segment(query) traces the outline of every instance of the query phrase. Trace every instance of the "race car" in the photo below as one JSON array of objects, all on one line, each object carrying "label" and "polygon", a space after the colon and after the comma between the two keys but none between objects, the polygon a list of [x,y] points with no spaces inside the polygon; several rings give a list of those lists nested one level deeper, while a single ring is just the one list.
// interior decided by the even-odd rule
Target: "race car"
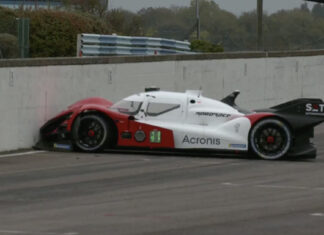
[{"label": "race car", "polygon": [[239,94],[239,90],[234,92],[220,101],[204,97],[201,91],[190,90],[183,93],[163,91],[157,88],[147,88],[144,92],[127,97],[118,102],[114,103],[102,98],[95,97],[82,100],[72,105],[41,127],[40,132],[41,140],[37,146],[62,148],[66,147],[85,152],[98,152],[106,149],[135,148],[150,150],[204,150],[222,152],[242,153],[251,152],[263,159],[274,160],[288,156],[314,158],[316,157],[316,149],[311,142],[314,135],[314,127],[324,121],[324,102],[320,99],[298,99],[266,109],[250,111],[242,109],[236,105],[235,101]]}]

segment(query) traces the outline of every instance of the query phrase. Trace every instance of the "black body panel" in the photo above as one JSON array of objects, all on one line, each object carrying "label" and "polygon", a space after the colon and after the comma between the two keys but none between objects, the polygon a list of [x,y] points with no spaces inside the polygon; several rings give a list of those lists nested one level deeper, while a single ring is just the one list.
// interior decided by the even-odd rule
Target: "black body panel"
[{"label": "black body panel", "polygon": [[[298,130],[304,128],[313,127],[319,124],[324,121],[324,102],[320,99],[298,99],[291,101],[269,108],[270,109],[254,110],[257,112],[266,112],[273,113],[283,118],[288,121],[291,126],[294,130]],[[318,106],[319,109],[312,109],[307,109],[309,105],[314,106]]]},{"label": "black body panel", "polygon": [[268,109],[256,110],[256,112],[263,112],[272,113],[279,118],[285,121],[290,127],[294,138],[293,145],[288,155],[297,157],[300,156],[314,158],[316,157],[316,149],[310,141],[310,139],[314,137],[314,127],[318,125],[324,121],[324,102],[320,99],[297,99],[292,101],[291,101],[272,107]]},{"label": "black body panel", "polygon": [[235,101],[239,95],[240,93],[241,92],[237,90],[235,91],[226,97],[221,100],[221,102],[225,103],[226,104],[231,106],[237,110],[241,113],[245,114],[249,114],[253,113],[249,110],[244,109],[238,106],[235,102]]}]

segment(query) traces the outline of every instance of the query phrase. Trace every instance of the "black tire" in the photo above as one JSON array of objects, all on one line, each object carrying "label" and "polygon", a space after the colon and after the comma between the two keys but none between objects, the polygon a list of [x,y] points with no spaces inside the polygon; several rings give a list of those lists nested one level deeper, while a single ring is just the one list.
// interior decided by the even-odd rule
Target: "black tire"
[{"label": "black tire", "polygon": [[110,134],[111,129],[105,119],[97,115],[91,114],[93,115],[87,115],[77,118],[73,126],[72,134],[73,138],[74,145],[76,149],[85,152],[97,152],[101,151],[108,145],[111,140],[111,132]]},{"label": "black tire", "polygon": [[283,122],[277,119],[269,118],[271,119],[266,119],[262,120],[253,126],[250,133],[249,140],[250,146],[252,150],[255,154],[263,159],[268,160],[276,160],[281,158],[286,155],[289,150],[291,146],[292,140],[291,132],[288,126]]}]

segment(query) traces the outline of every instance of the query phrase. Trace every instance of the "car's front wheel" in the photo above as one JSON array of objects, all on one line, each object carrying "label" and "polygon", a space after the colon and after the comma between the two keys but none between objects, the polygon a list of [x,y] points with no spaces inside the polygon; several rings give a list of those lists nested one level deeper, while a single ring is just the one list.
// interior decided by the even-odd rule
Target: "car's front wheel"
[{"label": "car's front wheel", "polygon": [[272,119],[266,119],[262,120],[253,126],[251,130],[249,140],[252,151],[257,155],[263,159],[270,160],[276,160],[281,158],[286,155],[289,150],[291,146],[292,142],[291,132],[288,126],[283,122],[277,119],[270,118]]},{"label": "car's front wheel", "polygon": [[110,139],[110,128],[105,119],[98,115],[91,114],[93,115],[87,115],[77,118],[73,127],[72,133],[73,137],[74,144],[77,149],[86,152],[95,152],[102,151],[108,143]]}]

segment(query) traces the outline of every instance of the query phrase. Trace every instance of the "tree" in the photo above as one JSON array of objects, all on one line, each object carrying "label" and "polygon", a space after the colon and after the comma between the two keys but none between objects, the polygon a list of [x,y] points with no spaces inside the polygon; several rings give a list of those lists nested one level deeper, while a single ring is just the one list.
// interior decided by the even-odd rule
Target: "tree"
[{"label": "tree", "polygon": [[312,14],[316,17],[319,17],[324,18],[324,5],[322,4],[315,4],[312,10]]},{"label": "tree", "polygon": [[63,0],[63,2],[67,8],[73,8],[80,11],[92,14],[97,15],[101,17],[105,14],[108,8],[108,0]]},{"label": "tree", "polygon": [[0,58],[17,58],[19,54],[18,51],[18,42],[17,37],[14,36],[10,34],[4,33],[0,33]]},{"label": "tree", "polygon": [[319,48],[323,47],[323,41],[321,41],[324,36],[324,21],[321,19],[317,19],[309,12],[298,9],[293,10],[285,11],[281,11],[277,13],[270,16],[269,31],[266,37],[268,41],[267,45],[269,50],[287,50],[310,49]]},{"label": "tree", "polygon": [[77,35],[81,33],[89,33],[106,34],[110,33],[108,24],[97,18],[87,15],[60,11],[44,10],[31,11],[24,11],[24,16],[30,18],[30,53],[31,57],[52,57],[75,56],[76,51]]},{"label": "tree", "polygon": [[7,8],[0,7],[0,33],[8,33],[13,35],[17,35],[17,25],[16,16],[15,12]]},{"label": "tree", "polygon": [[304,11],[309,12],[310,11],[306,2],[304,3],[302,3],[300,7],[301,10]]},{"label": "tree", "polygon": [[[200,0],[199,2],[200,4],[201,32],[205,31],[209,33],[209,38],[204,39],[216,44],[222,44],[225,50],[238,50],[242,48],[241,43],[244,33],[241,29],[238,21],[236,16],[231,13],[221,9],[214,1],[206,0]],[[194,13],[195,7],[194,0],[193,2],[192,0],[191,7]]]},{"label": "tree", "polygon": [[[253,12],[248,12],[244,13],[238,18],[239,26],[242,32],[241,36],[241,40],[240,44],[241,46],[240,50],[256,50],[257,48],[257,12],[255,11],[251,11]],[[264,26],[264,30],[265,32],[265,28]]]},{"label": "tree", "polygon": [[112,29],[113,32],[121,35],[138,36],[142,36],[143,34],[142,17],[129,11],[124,10],[120,9],[113,9],[107,14],[106,18],[107,22],[111,25]]},{"label": "tree", "polygon": [[194,21],[190,20],[186,21],[188,19],[186,16],[187,12],[187,8],[177,8],[151,8],[143,9],[138,13],[142,19],[143,25],[144,34],[148,36],[162,37],[167,38],[171,38],[175,39],[182,40],[188,39],[190,34],[192,30],[192,26],[194,25]]},{"label": "tree", "polygon": [[213,44],[207,41],[201,40],[195,40],[191,42],[191,50],[197,52],[208,53],[212,53],[223,52],[224,50],[224,48],[220,45]]}]

